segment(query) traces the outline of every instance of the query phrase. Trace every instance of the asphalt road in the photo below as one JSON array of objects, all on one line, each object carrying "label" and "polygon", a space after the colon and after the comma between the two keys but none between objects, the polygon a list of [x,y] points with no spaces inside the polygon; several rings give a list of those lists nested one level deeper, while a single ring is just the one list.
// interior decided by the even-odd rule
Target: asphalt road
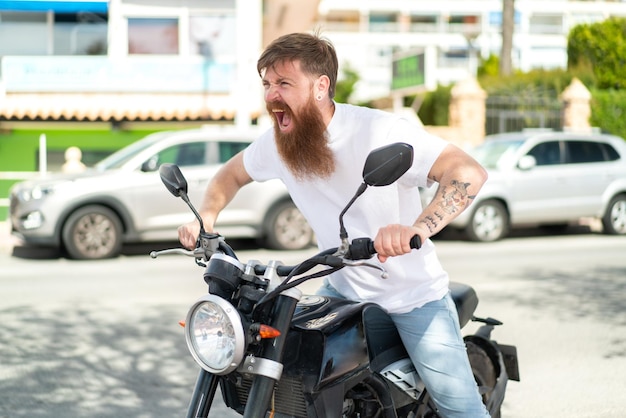
[{"label": "asphalt road", "polygon": [[[25,258],[11,256],[11,247],[3,246],[0,253],[0,418],[42,417],[165,418],[184,416],[197,368],[189,356],[178,321],[184,318],[188,305],[206,291],[201,272],[190,259],[174,256],[151,259],[146,255],[153,246],[127,248],[125,254],[117,259],[94,262],[71,261],[61,258],[38,258],[36,251]],[[489,244],[473,244],[450,237],[435,238],[441,259],[453,279],[473,285],[481,299],[476,315],[498,318],[505,323],[493,333],[500,343],[517,345],[522,382],[510,382],[501,415],[506,418],[553,417],[623,417],[626,404],[626,238],[574,231],[558,236],[528,234]],[[291,265],[312,251],[281,253],[256,249],[247,243],[240,243],[240,259],[280,259]],[[213,411],[210,417],[235,417],[222,409]],[[468,325],[463,331],[468,334],[477,327]]]}]

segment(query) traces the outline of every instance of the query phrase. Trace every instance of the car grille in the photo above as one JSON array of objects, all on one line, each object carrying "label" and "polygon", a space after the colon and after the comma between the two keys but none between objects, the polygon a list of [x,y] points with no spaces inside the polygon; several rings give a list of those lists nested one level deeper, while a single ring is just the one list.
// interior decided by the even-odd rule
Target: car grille
[{"label": "car grille", "polygon": [[[274,408],[277,413],[297,418],[307,418],[306,403],[303,394],[302,384],[299,380],[283,376],[280,381],[276,384],[274,395]],[[248,396],[252,383],[251,379],[244,379],[241,386],[237,385],[237,393],[240,403],[244,405],[246,404]]]}]

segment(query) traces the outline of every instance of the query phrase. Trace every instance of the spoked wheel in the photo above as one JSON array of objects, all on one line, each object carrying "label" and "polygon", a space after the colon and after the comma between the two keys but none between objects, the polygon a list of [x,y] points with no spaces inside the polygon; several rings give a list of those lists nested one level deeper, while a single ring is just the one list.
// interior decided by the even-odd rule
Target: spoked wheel
[{"label": "spoked wheel", "polygon": [[63,243],[70,257],[76,259],[102,259],[117,256],[121,250],[122,244],[122,225],[118,216],[111,210],[105,207],[96,205],[80,208],[70,215],[63,228],[62,235]]}]

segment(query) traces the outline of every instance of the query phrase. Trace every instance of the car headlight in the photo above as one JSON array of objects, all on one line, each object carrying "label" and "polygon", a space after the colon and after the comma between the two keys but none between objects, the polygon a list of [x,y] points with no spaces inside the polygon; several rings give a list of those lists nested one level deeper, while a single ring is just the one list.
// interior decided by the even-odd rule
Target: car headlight
[{"label": "car headlight", "polygon": [[204,369],[211,373],[219,375],[227,374],[236,369],[243,359],[245,347],[245,334],[241,319],[235,307],[225,300],[215,295],[207,294],[196,302],[188,312],[185,324],[185,335],[188,347],[196,362]]},{"label": "car headlight", "polygon": [[23,189],[19,192],[19,196],[22,201],[27,202],[31,200],[38,200],[53,192],[53,186],[35,186],[31,188]]}]

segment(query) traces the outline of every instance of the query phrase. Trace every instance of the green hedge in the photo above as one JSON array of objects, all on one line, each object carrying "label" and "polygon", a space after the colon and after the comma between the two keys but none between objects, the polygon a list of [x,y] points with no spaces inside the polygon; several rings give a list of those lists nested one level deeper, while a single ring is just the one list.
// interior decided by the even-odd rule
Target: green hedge
[{"label": "green hedge", "polygon": [[[508,77],[486,76],[480,78],[479,82],[489,95],[500,96],[514,96],[518,97],[531,96],[558,99],[563,90],[569,85],[574,77],[579,78],[592,94],[590,126],[599,128],[603,131],[619,136],[626,139],[626,89],[619,90],[597,88],[593,75],[587,72],[579,72],[557,69],[553,70],[535,70],[525,73],[518,72]],[[452,86],[438,86],[436,90],[425,94],[422,98],[422,102],[418,115],[425,125],[435,125],[444,126],[448,124],[448,110],[450,99],[450,93]]]},{"label": "green hedge", "polygon": [[[434,91],[426,93],[422,98],[422,102],[417,113],[420,119],[424,125],[439,126],[448,126],[449,111],[449,107],[452,85],[438,85]],[[414,98],[410,98],[411,102]]]},{"label": "green hedge", "polygon": [[603,131],[626,138],[626,90],[602,89],[592,89],[591,115],[590,122],[592,126],[600,127]]}]

